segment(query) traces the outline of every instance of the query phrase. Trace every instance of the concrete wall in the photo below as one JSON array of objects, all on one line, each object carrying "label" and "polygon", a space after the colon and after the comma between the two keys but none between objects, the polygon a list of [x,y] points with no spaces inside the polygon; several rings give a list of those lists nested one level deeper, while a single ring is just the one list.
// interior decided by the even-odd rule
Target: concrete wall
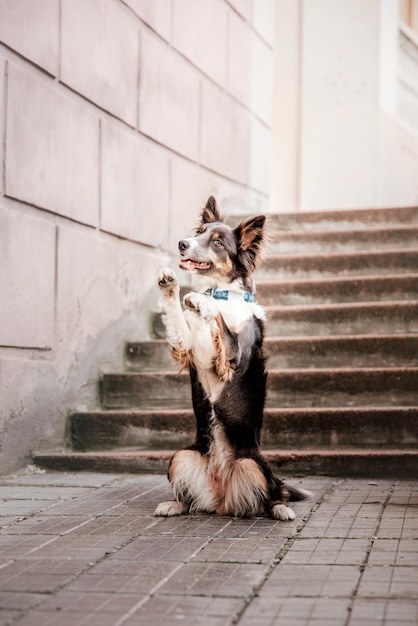
[{"label": "concrete wall", "polygon": [[210,193],[216,194],[225,212],[266,211],[268,198],[268,156],[271,116],[272,60],[274,0],[0,0],[0,268],[0,471],[8,471],[28,461],[33,450],[63,446],[68,411],[96,406],[96,381],[100,372],[121,370],[124,341],[148,337],[148,312],[158,296],[155,286],[156,271],[168,262],[177,242],[195,223],[198,211]]},{"label": "concrete wall", "polygon": [[277,0],[276,49],[271,176],[271,209],[283,211],[299,211],[410,205],[418,204],[418,34],[399,23],[399,0]]}]

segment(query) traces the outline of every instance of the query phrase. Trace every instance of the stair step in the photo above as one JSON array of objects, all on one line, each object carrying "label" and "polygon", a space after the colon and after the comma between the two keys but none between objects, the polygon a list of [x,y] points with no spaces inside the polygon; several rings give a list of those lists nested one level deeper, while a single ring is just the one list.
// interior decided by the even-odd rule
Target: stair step
[{"label": "stair step", "polygon": [[382,276],[355,276],[351,277],[302,280],[258,281],[257,286],[257,301],[264,306],[271,305],[298,305],[332,303],[345,303],[361,301],[365,302],[376,301],[410,300],[418,299],[418,273]]},{"label": "stair step", "polygon": [[[277,369],[317,367],[321,368],[334,367],[387,367],[418,366],[418,333],[409,335],[370,335],[317,337],[313,336],[280,338],[276,337],[266,337],[264,344],[268,367]],[[178,365],[172,358],[168,343],[162,339],[151,341],[128,343],[125,348],[125,362],[128,371],[178,371]]]},{"label": "stair step", "polygon": [[397,248],[416,248],[418,237],[418,227],[409,225],[386,228],[381,228],[350,230],[302,231],[274,231],[269,236],[269,252],[277,254],[283,253],[306,252],[325,252],[361,250],[381,250]]},{"label": "stair step", "polygon": [[[362,406],[414,406],[418,399],[418,368],[382,368],[378,369],[366,368],[351,368],[349,369],[326,369],[316,370],[302,369],[279,371],[270,369],[267,381],[267,407]],[[188,373],[175,374],[171,372],[147,373],[105,374],[100,382],[101,403],[104,408],[183,409],[192,406]]]},{"label": "stair step", "polygon": [[[282,476],[294,474],[301,475],[357,476],[385,478],[405,478],[414,479],[418,478],[418,451],[414,449],[387,450],[365,449],[348,449],[343,450],[325,449],[314,449],[310,451],[294,451],[264,450],[263,453],[274,469]],[[137,451],[115,450],[99,452],[78,452],[64,451],[53,453],[35,453],[33,460],[38,466],[57,471],[84,471],[117,472],[145,472],[166,473],[169,461],[174,451]]]},{"label": "stair step", "polygon": [[402,302],[361,303],[276,307],[266,307],[267,316],[266,331],[267,336],[299,336],[313,335],[317,336],[336,335],[352,335],[376,333],[386,334],[401,333],[418,333],[418,300]]},{"label": "stair step", "polygon": [[268,358],[267,364],[269,368],[277,369],[298,368],[337,368],[346,367],[359,368],[382,367],[409,367],[418,366],[418,334],[412,335],[369,335],[314,337],[294,337],[284,338],[268,337],[265,341],[265,347]]},{"label": "stair step", "polygon": [[[314,305],[308,305],[266,306],[265,310],[267,315],[266,328],[266,336],[273,337],[349,335],[379,333],[379,334],[418,333],[418,300],[406,301],[346,303]],[[166,334],[160,312],[152,315],[152,331],[155,338],[164,339]]]},{"label": "stair step", "polygon": [[268,255],[256,275],[256,283],[260,280],[286,280],[294,278],[321,278],[341,276],[385,275],[389,274],[418,273],[418,250],[409,249],[382,251],[363,251],[327,254],[284,254]]},{"label": "stair step", "polygon": [[[383,226],[390,226],[418,224],[418,207],[390,207],[388,208],[344,210],[338,211],[318,211],[294,213],[284,213],[272,214],[268,216],[268,225],[270,230],[298,230],[305,229],[311,231],[315,230],[340,229],[344,230],[358,228],[368,229],[379,228]],[[228,221],[234,226],[245,217],[243,216],[232,216]]]},{"label": "stair step", "polygon": [[[418,407],[375,408],[359,407],[355,408],[326,408],[266,409],[262,434],[262,445],[267,448],[278,447],[282,449],[296,448],[339,447],[355,446],[360,448],[371,447],[399,448],[414,447],[418,448]],[[192,411],[110,411],[78,412],[71,415],[70,422],[73,449],[82,451],[91,450],[107,450],[115,448],[129,448],[137,450],[147,450],[178,449],[190,445],[194,439],[196,428],[196,421]]]}]

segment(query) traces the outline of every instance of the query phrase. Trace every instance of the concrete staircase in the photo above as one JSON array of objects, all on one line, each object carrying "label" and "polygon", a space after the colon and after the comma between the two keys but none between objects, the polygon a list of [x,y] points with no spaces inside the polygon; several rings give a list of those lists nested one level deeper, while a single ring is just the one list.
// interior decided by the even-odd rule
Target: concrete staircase
[{"label": "concrete staircase", "polygon": [[[257,275],[258,301],[264,305],[268,314],[266,348],[269,358],[268,392],[262,443],[264,453],[280,473],[307,473],[335,475],[418,476],[418,210],[410,208],[272,215],[269,219],[270,244],[268,257]],[[73,414],[70,418],[70,449],[59,453],[36,455],[35,462],[42,466],[58,469],[149,471],[164,471],[172,452],[192,441],[194,426],[187,373],[177,374],[164,341],[160,316],[153,315],[154,340],[126,345],[126,372],[104,375],[99,384],[101,411]]]}]

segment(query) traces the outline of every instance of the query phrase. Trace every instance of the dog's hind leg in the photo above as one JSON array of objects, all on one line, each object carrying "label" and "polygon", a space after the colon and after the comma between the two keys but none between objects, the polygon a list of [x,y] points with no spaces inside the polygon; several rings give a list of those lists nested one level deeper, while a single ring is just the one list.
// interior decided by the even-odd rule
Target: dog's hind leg
[{"label": "dog's hind leg", "polygon": [[208,457],[193,449],[185,449],[177,452],[171,460],[168,475],[176,500],[161,503],[155,511],[154,516],[167,516],[178,515],[189,512],[193,513],[204,512],[214,512],[219,504],[220,498],[216,492],[216,486],[212,485],[208,472]]}]

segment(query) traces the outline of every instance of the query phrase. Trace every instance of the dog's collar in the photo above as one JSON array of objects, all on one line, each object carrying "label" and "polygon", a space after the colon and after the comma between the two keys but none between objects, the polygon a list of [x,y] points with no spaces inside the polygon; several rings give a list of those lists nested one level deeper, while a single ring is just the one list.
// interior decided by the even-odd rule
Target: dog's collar
[{"label": "dog's collar", "polygon": [[246,291],[241,293],[233,291],[217,289],[218,288],[208,288],[204,293],[204,295],[212,296],[214,298],[218,300],[225,300],[236,299],[243,300],[246,302],[253,303],[255,298],[254,292]]}]

